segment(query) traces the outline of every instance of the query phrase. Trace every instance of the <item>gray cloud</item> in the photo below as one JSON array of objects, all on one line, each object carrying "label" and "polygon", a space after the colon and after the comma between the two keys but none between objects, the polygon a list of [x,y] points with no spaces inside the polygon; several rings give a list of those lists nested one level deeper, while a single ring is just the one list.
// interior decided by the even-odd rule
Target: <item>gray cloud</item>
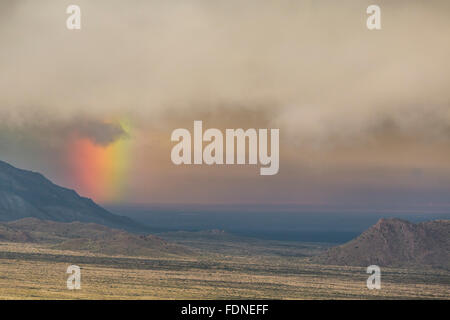
[{"label": "gray cloud", "polygon": [[337,108],[333,110],[325,110],[311,106],[284,108],[274,119],[272,126],[286,128],[287,138],[299,145],[319,147],[321,148],[338,145],[356,145],[387,138],[394,139],[415,139],[418,144],[425,143],[446,142],[450,141],[450,118],[448,114],[449,107],[436,105],[418,106],[413,104],[406,106],[397,106],[393,108],[375,108],[371,110],[342,110],[345,108]]},{"label": "gray cloud", "polygon": [[[242,110],[263,113],[293,138],[316,143],[337,143],[343,140],[358,141],[358,137],[372,134],[385,123],[392,123],[403,132],[425,136],[439,132],[445,133],[450,121],[448,113],[450,74],[444,70],[450,70],[450,45],[448,41],[450,3],[444,0],[418,1],[378,1],[382,9],[383,29],[373,33],[365,28],[365,9],[371,1],[248,1],[152,1],[134,1],[133,5],[119,1],[81,1],[83,30],[74,32],[65,29],[65,8],[69,1],[15,1],[14,10],[9,9],[8,27],[0,32],[0,120],[21,123],[38,113],[51,118],[56,122],[85,115],[94,119],[126,114],[148,125],[159,124],[167,113],[190,116],[197,112],[234,112]],[[413,114],[422,114],[424,109],[427,116],[422,121]],[[10,1],[3,8],[13,8]],[[271,108],[260,108],[269,104]]]},{"label": "gray cloud", "polygon": [[[279,192],[285,194],[291,180],[290,196],[295,202],[302,193],[306,202],[322,193],[326,202],[333,187],[339,194],[346,184],[354,187],[393,184],[421,184],[425,179],[411,182],[393,174],[417,168],[433,178],[429,187],[448,185],[444,173],[448,173],[448,147],[450,120],[450,41],[450,2],[446,0],[376,0],[382,9],[382,31],[368,31],[365,24],[367,6],[374,3],[370,0],[314,1],[269,0],[227,1],[195,0],[163,1],[77,0],[82,10],[82,30],[70,31],[65,28],[66,8],[72,1],[35,1],[16,0],[0,3],[0,156],[16,163],[33,163],[33,167],[52,173],[61,161],[56,157],[70,136],[76,133],[104,145],[125,135],[119,125],[104,123],[105,119],[129,118],[137,128],[137,164],[133,166],[135,181],[133,186],[140,200],[147,201],[149,191],[158,199],[169,199],[181,185],[168,160],[170,131],[180,126],[192,125],[192,120],[203,119],[209,127],[279,127],[281,134],[282,167],[279,179]],[[245,191],[253,188],[263,200],[269,197],[269,187],[246,177]],[[223,173],[231,182],[220,185],[222,191],[235,190],[241,171]],[[204,185],[205,194],[216,188],[207,176]],[[374,167],[389,173],[378,182]],[[204,171],[195,171],[195,182]],[[186,192],[186,199],[199,199]],[[313,176],[298,178],[307,172]]]},{"label": "gray cloud", "polygon": [[125,138],[129,136],[119,124],[112,122],[110,123],[88,119],[77,118],[73,120],[62,122],[45,121],[45,120],[34,122],[24,123],[20,126],[3,126],[0,130],[0,149],[4,150],[9,146],[23,147],[33,145],[36,147],[49,147],[57,149],[65,146],[70,139],[76,137],[89,139],[95,143],[101,145],[107,145],[115,141],[120,138]]},{"label": "gray cloud", "polygon": [[75,124],[72,123],[71,127],[63,128],[66,130],[73,131],[77,132],[80,136],[86,137],[90,139],[94,142],[101,145],[107,145],[115,141],[120,138],[127,137],[128,135],[120,125],[121,124],[113,123],[98,122],[90,120],[86,120]]}]

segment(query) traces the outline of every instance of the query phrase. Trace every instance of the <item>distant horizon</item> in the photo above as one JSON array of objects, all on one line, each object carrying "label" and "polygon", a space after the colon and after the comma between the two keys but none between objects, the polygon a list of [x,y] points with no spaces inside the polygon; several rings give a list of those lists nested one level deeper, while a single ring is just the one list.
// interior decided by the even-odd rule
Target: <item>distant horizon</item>
[{"label": "distant horizon", "polygon": [[231,205],[220,206],[208,205],[170,205],[145,205],[135,206],[117,205],[105,206],[106,209],[116,214],[123,215],[146,225],[157,233],[175,231],[200,231],[217,229],[226,231],[233,234],[249,237],[271,240],[341,243],[350,241],[382,218],[396,218],[415,223],[434,220],[450,220],[450,211],[435,212],[411,211],[376,211],[322,210],[280,210],[276,207],[266,208],[260,211],[261,205],[245,209]]},{"label": "distant horizon", "polygon": [[277,203],[188,203],[190,202],[182,203],[167,202],[165,203],[155,203],[151,202],[147,203],[98,203],[106,207],[155,208],[161,207],[166,208],[181,209],[186,208],[204,210],[214,208],[218,210],[228,210],[233,208],[237,210],[243,210],[245,209],[263,211],[270,211],[274,209],[283,209],[283,212],[325,212],[334,212],[345,211],[350,213],[355,212],[382,213],[382,212],[411,213],[429,213],[431,214],[446,213],[450,214],[450,204],[408,205],[384,205],[362,204],[325,204]]},{"label": "distant horizon", "polygon": [[[231,203],[221,202],[214,203],[186,202],[100,202],[80,193],[77,189],[71,189],[79,194],[79,196],[91,199],[101,206],[107,207],[118,208],[122,207],[127,208],[155,208],[159,207],[177,209],[182,210],[188,208],[202,210],[209,210],[213,208],[216,210],[222,210],[221,208],[228,210],[232,208],[240,212],[245,209],[263,211],[270,211],[274,209],[284,209],[283,212],[296,212],[300,213],[315,212],[322,212],[327,213],[344,211],[348,213],[355,212],[380,213],[384,212],[389,213],[418,213],[441,214],[450,214],[450,203],[408,204],[377,204],[369,203],[365,204],[359,203],[335,204],[335,203],[326,204],[322,203],[318,204],[310,203],[272,203],[256,202],[252,203],[242,202]],[[0,161],[12,166],[18,169],[42,174],[41,172],[26,168],[19,167],[1,158]],[[64,188],[70,189],[72,188],[57,183],[44,174],[44,177],[48,179],[53,183]]]}]

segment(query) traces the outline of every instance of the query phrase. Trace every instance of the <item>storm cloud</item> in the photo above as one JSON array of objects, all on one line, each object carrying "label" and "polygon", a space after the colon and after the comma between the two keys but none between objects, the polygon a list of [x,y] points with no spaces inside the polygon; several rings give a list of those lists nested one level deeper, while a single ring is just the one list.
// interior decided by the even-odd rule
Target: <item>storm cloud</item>
[{"label": "storm cloud", "polygon": [[[450,2],[445,0],[378,0],[382,13],[382,31],[369,31],[366,27],[366,8],[374,2],[366,0],[244,1],[121,1],[115,0],[77,1],[82,13],[82,30],[67,31],[65,10],[71,1],[2,1],[0,9],[0,121],[2,125],[0,143],[1,150],[28,149],[31,141],[42,150],[54,145],[56,150],[70,134],[78,133],[104,146],[126,135],[120,125],[110,119],[130,118],[136,128],[134,136],[144,163],[136,165],[136,171],[141,170],[134,188],[140,193],[146,177],[162,181],[154,194],[175,188],[176,182],[162,177],[169,172],[167,157],[170,151],[169,135],[173,128],[191,126],[193,120],[203,120],[208,127],[280,127],[282,159],[279,184],[305,191],[303,186],[289,180],[308,171],[308,177],[302,176],[305,186],[316,186],[319,193],[339,183],[355,186],[378,185],[379,170],[407,175],[416,169],[436,177],[449,170],[450,106],[450,41]],[[267,198],[266,191],[257,188],[252,199]],[[349,172],[359,172],[349,182],[341,177]],[[220,194],[228,193],[229,183],[225,182]],[[7,159],[19,159],[19,151],[14,157],[5,152]],[[309,192],[303,199],[316,199]],[[273,198],[283,199],[286,192]],[[298,193],[292,192],[292,197],[297,200]],[[186,199],[196,198],[186,194]]]}]

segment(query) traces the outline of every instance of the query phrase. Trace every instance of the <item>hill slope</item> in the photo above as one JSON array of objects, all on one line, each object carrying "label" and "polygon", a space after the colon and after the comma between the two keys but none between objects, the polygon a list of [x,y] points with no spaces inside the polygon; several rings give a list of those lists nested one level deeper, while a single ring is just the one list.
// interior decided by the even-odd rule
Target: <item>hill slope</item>
[{"label": "hill slope", "polygon": [[158,256],[170,254],[189,254],[191,251],[180,245],[173,244],[153,235],[138,235],[92,223],[71,222],[67,223],[40,220],[35,218],[26,218],[20,220],[0,223],[0,241],[23,243],[32,243],[49,244],[54,248],[66,250],[79,251],[88,251],[92,253],[98,253],[111,255],[150,256]]},{"label": "hill slope", "polygon": [[329,249],[327,252],[313,259],[316,262],[327,264],[340,265],[367,266],[374,264],[381,266],[399,267],[420,266],[430,266],[446,268],[450,268],[450,220],[439,220],[419,223],[415,224],[410,222],[398,219],[380,219],[377,223],[355,239],[343,245]]},{"label": "hill slope", "polygon": [[66,222],[78,221],[85,222],[91,222],[117,228],[135,231],[146,231],[141,225],[128,218],[112,214],[92,201],[91,199],[80,197],[75,191],[57,186],[40,174],[34,172],[18,169],[4,162],[0,161],[0,221],[10,221],[30,217],[47,220]]}]

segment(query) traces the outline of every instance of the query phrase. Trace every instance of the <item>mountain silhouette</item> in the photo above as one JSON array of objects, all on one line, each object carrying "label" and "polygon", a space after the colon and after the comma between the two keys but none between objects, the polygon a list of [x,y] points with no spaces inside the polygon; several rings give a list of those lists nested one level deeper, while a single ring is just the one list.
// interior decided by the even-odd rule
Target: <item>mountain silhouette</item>
[{"label": "mountain silhouette", "polygon": [[9,221],[32,217],[43,220],[49,220],[61,222],[71,222],[76,221],[101,224],[110,227],[122,229],[135,232],[146,231],[146,227],[141,225],[129,218],[113,214],[100,206],[90,199],[79,196],[74,190],[67,189],[56,185],[39,173],[16,168],[6,162],[0,161],[0,221]]},{"label": "mountain silhouette", "polygon": [[356,266],[366,266],[373,265],[392,267],[403,267],[426,266],[445,268],[450,268],[450,220],[439,220],[417,223],[412,223],[404,220],[396,219],[380,219],[376,224],[364,232],[357,238],[347,243],[337,247],[333,247],[323,254],[313,259],[313,261],[326,264]]}]

